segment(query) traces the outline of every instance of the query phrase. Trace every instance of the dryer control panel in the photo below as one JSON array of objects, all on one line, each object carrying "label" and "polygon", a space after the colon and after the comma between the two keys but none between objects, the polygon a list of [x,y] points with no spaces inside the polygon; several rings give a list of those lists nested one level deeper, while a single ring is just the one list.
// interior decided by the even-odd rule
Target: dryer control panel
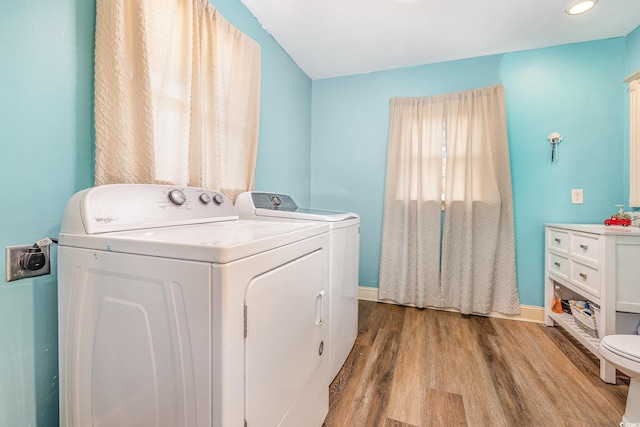
[{"label": "dryer control panel", "polygon": [[67,203],[61,228],[61,233],[82,234],[90,234],[161,227],[204,223],[238,219],[238,214],[230,199],[219,192],[203,188],[145,184],[111,184],[90,188],[76,193]]}]

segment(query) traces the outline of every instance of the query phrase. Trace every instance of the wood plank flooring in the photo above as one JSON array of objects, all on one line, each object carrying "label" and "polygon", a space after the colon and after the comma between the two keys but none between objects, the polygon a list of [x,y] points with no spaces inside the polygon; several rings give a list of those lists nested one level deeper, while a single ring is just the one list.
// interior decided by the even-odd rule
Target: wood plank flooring
[{"label": "wood plank flooring", "polygon": [[490,318],[371,302],[359,301],[359,334],[350,356],[330,388],[330,406],[324,427],[358,426],[369,427],[488,426],[617,426],[622,418],[628,389],[628,378],[619,374],[617,385],[610,385],[600,381],[598,359],[562,330],[537,324]]}]

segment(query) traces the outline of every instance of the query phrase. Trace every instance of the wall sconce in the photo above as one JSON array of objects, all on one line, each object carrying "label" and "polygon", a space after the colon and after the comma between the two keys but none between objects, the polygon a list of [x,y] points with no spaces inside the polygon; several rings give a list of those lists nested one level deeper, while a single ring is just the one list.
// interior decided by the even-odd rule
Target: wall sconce
[{"label": "wall sconce", "polygon": [[558,133],[557,132],[553,132],[547,137],[552,146],[551,163],[552,161],[552,163],[557,161],[557,147],[559,143],[563,140],[562,136]]}]

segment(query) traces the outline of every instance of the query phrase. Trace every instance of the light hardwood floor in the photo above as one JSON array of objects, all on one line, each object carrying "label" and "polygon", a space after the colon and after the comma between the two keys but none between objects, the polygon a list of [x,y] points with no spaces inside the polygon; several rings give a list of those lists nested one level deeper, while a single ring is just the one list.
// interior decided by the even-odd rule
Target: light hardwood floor
[{"label": "light hardwood floor", "polygon": [[600,381],[597,359],[559,328],[551,328],[536,324],[385,304],[366,301],[359,301],[359,334],[350,356],[330,388],[330,409],[324,425],[328,427],[359,426],[368,427],[487,426],[618,426],[623,415],[629,379],[619,374],[617,386]]}]

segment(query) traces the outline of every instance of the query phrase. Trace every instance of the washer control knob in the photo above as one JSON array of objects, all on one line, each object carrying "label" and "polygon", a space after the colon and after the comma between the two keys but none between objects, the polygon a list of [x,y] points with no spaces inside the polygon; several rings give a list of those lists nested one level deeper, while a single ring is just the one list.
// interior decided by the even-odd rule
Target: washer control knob
[{"label": "washer control knob", "polygon": [[223,203],[224,201],[224,199],[222,195],[218,193],[217,193],[213,196],[213,200],[216,205],[219,205]]},{"label": "washer control knob", "polygon": [[211,198],[208,194],[204,193],[202,193],[199,197],[200,201],[204,204],[208,204],[211,200]]},{"label": "washer control knob", "polygon": [[184,193],[180,190],[176,189],[172,189],[168,194],[169,201],[174,204],[178,206],[183,205],[186,201],[186,197]]},{"label": "washer control knob", "polygon": [[277,206],[281,205],[282,202],[280,198],[276,195],[272,196],[271,200],[273,204],[273,205]]}]

